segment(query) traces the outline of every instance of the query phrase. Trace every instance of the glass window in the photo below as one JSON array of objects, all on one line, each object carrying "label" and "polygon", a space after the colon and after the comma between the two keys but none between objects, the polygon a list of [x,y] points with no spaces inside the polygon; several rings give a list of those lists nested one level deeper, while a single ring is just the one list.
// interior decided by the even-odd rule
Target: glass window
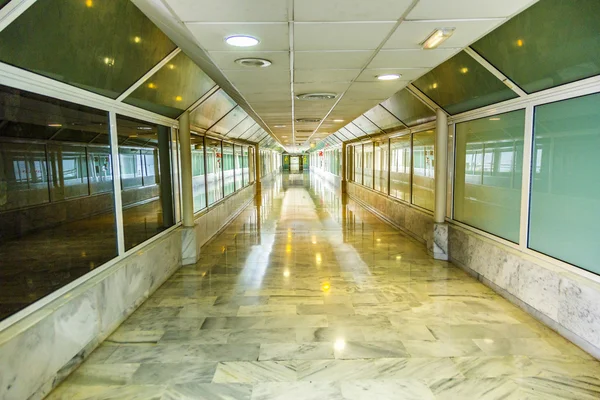
[{"label": "glass window", "polygon": [[[174,225],[173,188],[173,182],[171,170],[171,133],[169,128],[117,115],[117,129],[120,143],[119,148],[121,174],[125,248],[128,250]],[[132,137],[145,145],[135,147],[128,145]]]},{"label": "glass window", "polygon": [[376,125],[363,115],[361,115],[352,122],[357,126],[364,132],[368,135],[381,133],[381,131]]},{"label": "glass window", "polygon": [[175,44],[142,13],[130,0],[112,0],[108,1],[37,1],[0,33],[0,58],[3,62],[88,90],[110,97],[116,98],[176,48]]},{"label": "glass window", "polygon": [[249,147],[248,166],[249,183],[254,183],[256,174],[255,167],[256,156],[255,155],[255,148],[253,147]]},{"label": "glass window", "polygon": [[412,203],[428,210],[434,211],[434,190],[435,186],[434,177],[434,154],[435,130],[429,130],[413,134],[413,167],[412,190]]},{"label": "glass window", "polygon": [[221,88],[217,91],[199,105],[191,114],[190,116],[191,126],[206,130],[223,117],[237,105]]},{"label": "glass window", "polygon": [[125,102],[175,119],[210,90],[215,84],[191,59],[181,52],[148,79],[124,100]]},{"label": "glass window", "polygon": [[239,138],[249,130],[258,125],[255,122],[252,118],[248,117],[241,122],[230,131],[226,134],[230,138]]},{"label": "glass window", "polygon": [[207,178],[208,204],[210,205],[223,198],[222,156],[221,141],[216,139],[209,138],[205,138],[206,148]]},{"label": "glass window", "polygon": [[390,139],[391,156],[390,157],[390,195],[407,202],[410,202],[411,178],[411,144],[410,133],[402,136]]},{"label": "glass window", "polygon": [[249,117],[241,107],[237,106],[212,127],[210,129],[211,132],[214,132],[222,135],[226,135],[236,126],[243,120]]},{"label": "glass window", "polygon": [[242,149],[239,145],[235,145],[234,150],[235,174],[235,189],[238,190],[244,186],[243,183],[244,176],[243,175],[243,162]]},{"label": "glass window", "polygon": [[578,266],[600,275],[600,247],[598,243],[598,227],[600,223],[600,188],[598,182],[598,174],[600,170],[600,159],[597,154],[600,147],[600,93],[540,106],[535,109],[533,153],[532,158],[532,186],[531,190],[529,247],[548,255]]},{"label": "glass window", "polygon": [[204,137],[193,135],[191,139],[192,147],[192,180],[193,192],[194,212],[197,212],[207,207],[206,198],[206,186],[205,163],[205,156]]},{"label": "glass window", "polygon": [[435,112],[427,106],[407,89],[403,89],[385,101],[380,104],[383,107],[407,126],[414,126],[435,120]]},{"label": "glass window", "polygon": [[359,127],[352,123],[350,123],[344,128],[346,129],[356,138],[362,137],[366,135],[364,131],[362,131]]},{"label": "glass window", "polygon": [[519,241],[522,167],[525,114],[524,109],[462,123],[456,125],[456,168],[454,196],[454,218],[459,221],[514,242]]},{"label": "glass window", "polygon": [[250,184],[249,167],[249,152],[248,147],[244,146],[240,149],[242,149],[242,168],[243,182],[244,186],[248,186]]},{"label": "glass window", "polygon": [[223,142],[223,156],[222,158],[223,162],[224,184],[224,195],[226,196],[233,193],[235,190],[235,178],[234,174],[235,170],[234,161],[234,154],[233,143]]},{"label": "glass window", "polygon": [[374,170],[375,174],[374,189],[387,194],[388,188],[388,176],[389,156],[388,139],[384,140],[381,140],[374,142],[375,150],[375,168]]},{"label": "glass window", "polygon": [[[15,89],[0,86],[0,321],[105,263],[117,255],[117,247],[107,113],[90,108],[29,93]],[[96,145],[71,145],[50,140],[65,126],[75,126],[88,137],[91,132],[100,139]]]},{"label": "glass window", "polygon": [[429,72],[414,82],[416,87],[450,114],[456,114],[493,104],[517,97],[517,95],[502,82],[478,62],[466,53],[462,51]]},{"label": "glass window", "polygon": [[404,126],[400,120],[399,120],[385,108],[380,105],[378,105],[373,108],[365,113],[364,112],[364,116],[374,123],[377,127],[385,132],[391,132],[402,129]]},{"label": "glass window", "polygon": [[373,168],[374,164],[373,149],[373,143],[367,143],[363,145],[363,153],[364,153],[363,157],[364,161],[363,181],[363,185],[373,189]]},{"label": "glass window", "polygon": [[525,91],[531,93],[600,74],[600,52],[596,51],[600,46],[600,36],[598,32],[598,17],[600,13],[600,2],[593,0],[566,1],[562,0],[544,0],[538,2],[502,25],[472,45],[474,49]]},{"label": "glass window", "polygon": [[353,181],[359,184],[363,185],[363,144],[353,146],[354,158],[354,177]]}]

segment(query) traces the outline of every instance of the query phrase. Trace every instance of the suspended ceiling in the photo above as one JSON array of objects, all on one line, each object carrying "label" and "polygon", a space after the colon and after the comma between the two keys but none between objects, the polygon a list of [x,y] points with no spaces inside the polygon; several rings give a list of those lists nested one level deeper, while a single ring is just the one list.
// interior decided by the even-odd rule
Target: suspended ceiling
[{"label": "suspended ceiling", "polygon": [[[243,98],[240,104],[247,103],[265,125],[289,151],[306,149],[309,144],[339,130],[360,115],[392,95],[535,2],[531,0],[507,0],[500,2],[493,0],[313,0],[163,0],[159,12],[169,13],[168,18],[177,20],[199,47],[201,51]],[[420,44],[434,29],[444,27],[456,28],[454,34],[435,50],[422,50]],[[261,41],[257,46],[247,48],[231,47],[223,39],[234,34],[252,35]],[[270,67],[257,69],[240,66],[234,61],[243,57],[264,58],[273,62]],[[312,92],[333,92],[338,96],[332,100],[311,101],[295,99],[296,95]],[[402,74],[399,80],[381,82],[375,76],[388,73]],[[302,118],[315,118],[322,122],[295,122]]]}]

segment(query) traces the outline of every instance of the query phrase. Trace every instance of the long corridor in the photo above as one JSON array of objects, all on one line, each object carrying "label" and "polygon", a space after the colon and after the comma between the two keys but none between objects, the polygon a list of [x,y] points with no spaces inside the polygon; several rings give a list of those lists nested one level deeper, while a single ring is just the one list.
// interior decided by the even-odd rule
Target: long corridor
[{"label": "long corridor", "polygon": [[353,201],[345,199],[320,177],[306,173],[278,176],[269,184],[263,183],[262,196],[202,250],[201,260],[195,265],[181,268],[50,395],[49,399],[220,399],[283,400],[306,399],[322,400],[453,399],[600,399],[600,363],[456,267],[429,257],[424,246],[381,220]]}]

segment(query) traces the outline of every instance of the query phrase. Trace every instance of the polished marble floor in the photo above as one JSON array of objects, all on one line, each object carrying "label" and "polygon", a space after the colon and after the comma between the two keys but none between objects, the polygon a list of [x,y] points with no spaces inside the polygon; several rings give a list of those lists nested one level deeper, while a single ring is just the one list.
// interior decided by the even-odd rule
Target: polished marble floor
[{"label": "polished marble floor", "polygon": [[126,399],[363,400],[413,399],[417,400],[566,399],[600,399],[600,363],[457,268],[429,257],[422,245],[389,226],[352,201],[343,199],[317,176],[288,174],[263,187],[263,195],[205,248],[198,264],[180,269],[75,371],[48,398],[53,399]]}]

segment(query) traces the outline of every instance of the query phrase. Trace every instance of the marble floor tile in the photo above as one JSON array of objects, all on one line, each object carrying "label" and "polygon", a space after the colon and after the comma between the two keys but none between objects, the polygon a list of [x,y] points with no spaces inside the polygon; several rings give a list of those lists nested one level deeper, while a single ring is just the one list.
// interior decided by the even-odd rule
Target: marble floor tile
[{"label": "marble floor tile", "polygon": [[250,204],[237,218],[202,248],[199,263],[179,269],[102,344],[47,397],[52,400],[100,400],[104,399],[149,400],[509,400],[600,399],[600,363],[452,264],[432,259],[422,244],[389,226],[351,199],[345,199],[318,177],[303,174],[278,176],[263,185],[260,203]]}]

